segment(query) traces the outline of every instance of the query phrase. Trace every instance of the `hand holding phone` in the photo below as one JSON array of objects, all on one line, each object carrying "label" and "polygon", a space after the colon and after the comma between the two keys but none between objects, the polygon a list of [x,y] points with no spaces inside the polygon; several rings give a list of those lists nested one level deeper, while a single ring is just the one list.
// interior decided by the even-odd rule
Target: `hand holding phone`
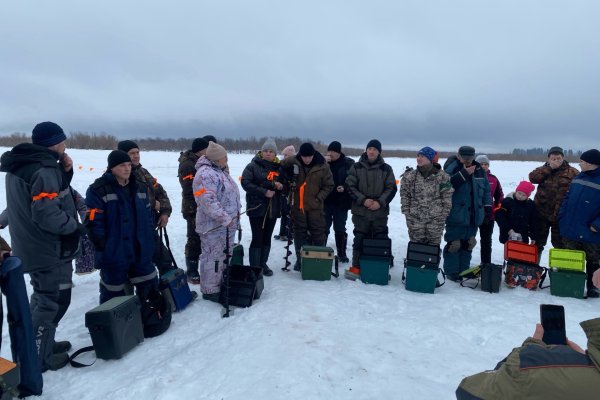
[{"label": "hand holding phone", "polygon": [[559,305],[541,304],[540,307],[540,316],[541,324],[544,330],[544,334],[542,339],[545,344],[566,345],[567,343],[565,324],[565,320],[564,307]]}]

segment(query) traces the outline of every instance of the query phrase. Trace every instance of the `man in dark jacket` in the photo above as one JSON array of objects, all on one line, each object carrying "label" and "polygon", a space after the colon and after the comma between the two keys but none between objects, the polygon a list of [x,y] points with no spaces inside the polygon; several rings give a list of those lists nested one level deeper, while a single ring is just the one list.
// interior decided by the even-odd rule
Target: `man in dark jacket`
[{"label": "man in dark jacket", "polygon": [[346,252],[347,242],[346,223],[349,210],[351,206],[351,200],[345,183],[349,170],[354,163],[354,161],[343,154],[340,142],[334,141],[329,144],[327,151],[327,157],[329,166],[331,170],[334,182],[334,188],[325,201],[325,217],[328,237],[331,226],[333,225],[338,258],[340,262],[345,263],[349,262]]},{"label": "man in dark jacket", "polygon": [[185,247],[185,251],[187,274],[188,281],[193,284],[200,284],[200,276],[198,270],[199,257],[201,253],[201,243],[200,238],[195,229],[195,225],[197,205],[194,198],[192,185],[196,170],[195,165],[199,158],[206,153],[208,142],[202,138],[196,138],[192,143],[192,148],[180,154],[179,161],[178,177],[182,190],[182,204],[181,209],[183,216],[187,223],[187,241]]},{"label": "man in dark jacket", "polygon": [[378,140],[373,139],[366,145],[366,150],[355,164],[350,168],[346,182],[352,201],[352,220],[354,227],[354,236],[352,260],[352,266],[359,267],[359,261],[362,250],[362,243],[364,238],[383,239],[388,239],[388,225],[389,205],[397,193],[397,188],[394,173],[391,166],[385,163],[381,155],[382,147]]},{"label": "man in dark jacket", "polygon": [[127,153],[116,149],[109,154],[107,172],[89,187],[86,194],[86,204],[88,208],[87,222],[90,240],[94,243],[96,264],[100,271],[100,304],[114,297],[125,295],[128,291],[129,283],[135,285],[139,296],[143,299],[150,290],[158,287],[157,273],[152,261],[154,246],[153,225],[151,221],[151,208],[148,199],[148,186],[134,179],[131,173],[131,160]]},{"label": "man in dark jacket", "polygon": [[580,156],[580,167],[582,172],[573,179],[563,201],[558,218],[565,248],[585,251],[586,255],[587,289],[587,297],[599,298],[600,294],[594,287],[592,279],[594,272],[600,268],[600,151],[593,149],[585,152]]},{"label": "man in dark jacket", "polygon": [[454,189],[452,200],[452,207],[449,215],[446,220],[446,231],[443,239],[448,243],[443,250],[444,263],[443,267],[447,277],[451,280],[459,281],[459,273],[469,268],[473,249],[476,244],[475,236],[484,219],[490,217],[492,210],[490,188],[486,173],[474,159],[475,149],[470,146],[463,146],[459,148],[458,155],[449,157],[444,166],[444,170],[450,177],[450,181]]},{"label": "man in dark jacket", "polygon": [[[298,154],[283,161],[282,168],[286,178],[289,181],[295,180],[296,189],[294,193],[293,207],[291,213],[294,223],[294,242],[297,259],[293,270],[300,271],[300,253],[302,245],[326,246],[325,221],[323,214],[325,199],[333,189],[334,184],[330,168],[322,155],[316,151],[312,143],[303,143],[300,148]],[[293,173],[295,164],[298,172],[297,176]]]},{"label": "man in dark jacket", "polygon": [[572,180],[579,172],[576,168],[572,167],[564,158],[564,154],[562,148],[555,146],[550,149],[547,162],[542,166],[535,169],[529,175],[530,182],[538,185],[534,200],[540,217],[538,226],[539,232],[536,244],[541,259],[541,254],[547,242],[549,233],[551,236],[551,242],[554,248],[563,248],[563,245],[558,220],[558,213],[564,196],[567,191]]},{"label": "man in dark jacket", "polygon": [[136,180],[140,181],[146,185],[149,189],[149,203],[154,211],[150,219],[155,226],[154,235],[155,244],[154,249],[153,261],[161,275],[174,268],[167,248],[162,242],[159,233],[159,229],[166,228],[170,216],[172,212],[172,208],[167,193],[157,179],[152,176],[148,170],[144,168],[140,162],[140,153],[139,146],[134,142],[130,140],[125,140],[118,143],[118,149],[127,153],[131,157],[132,173]]},{"label": "man in dark jacket", "polygon": [[9,229],[12,240],[13,254],[21,258],[25,272],[30,274],[33,291],[30,302],[37,349],[42,370],[56,370],[66,365],[69,358],[67,352],[72,345],[67,341],[55,342],[55,330],[70,305],[72,282],[72,261],[78,254],[80,237],[85,230],[77,219],[77,210],[70,185],[73,174],[73,162],[66,152],[66,136],[61,127],[51,121],[37,124],[32,133],[32,143],[19,144],[2,156],[0,170],[6,173],[6,188]]}]

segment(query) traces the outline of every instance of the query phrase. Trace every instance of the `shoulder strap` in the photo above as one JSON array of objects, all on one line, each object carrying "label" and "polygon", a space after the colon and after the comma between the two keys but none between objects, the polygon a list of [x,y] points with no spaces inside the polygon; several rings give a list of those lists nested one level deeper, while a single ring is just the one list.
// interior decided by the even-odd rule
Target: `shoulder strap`
[{"label": "shoulder strap", "polygon": [[90,364],[86,364],[75,361],[75,358],[84,353],[94,351],[94,347],[92,346],[86,346],[74,352],[69,358],[69,362],[72,367],[77,368],[81,368],[88,367],[92,365],[96,362],[97,358],[95,358],[93,362]]},{"label": "shoulder strap", "polygon": [[550,285],[543,286],[543,282],[544,282],[547,276],[548,270],[548,268],[540,266],[539,267],[543,269],[538,286],[540,289],[544,289],[550,287]]}]

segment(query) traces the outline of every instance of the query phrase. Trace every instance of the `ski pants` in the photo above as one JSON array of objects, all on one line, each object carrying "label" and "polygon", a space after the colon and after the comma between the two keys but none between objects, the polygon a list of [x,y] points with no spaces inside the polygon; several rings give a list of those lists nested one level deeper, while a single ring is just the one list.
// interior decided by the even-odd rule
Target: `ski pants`
[{"label": "ski pants", "polygon": [[[468,249],[468,240],[477,234],[478,226],[463,226],[447,225],[444,239],[447,243],[443,250],[443,257],[444,259],[443,266],[445,274],[451,276],[456,276],[461,272],[469,268],[473,251]],[[448,250],[450,243],[457,240],[460,241],[460,247],[458,251],[452,252]]]},{"label": "ski pants", "polygon": [[[225,266],[224,262],[227,253],[230,254],[235,240],[236,230],[223,227],[200,236],[201,240],[202,250],[200,257],[200,270],[201,292],[204,294],[211,294],[220,292],[222,277]],[[227,234],[229,235],[229,247],[225,250]]]}]

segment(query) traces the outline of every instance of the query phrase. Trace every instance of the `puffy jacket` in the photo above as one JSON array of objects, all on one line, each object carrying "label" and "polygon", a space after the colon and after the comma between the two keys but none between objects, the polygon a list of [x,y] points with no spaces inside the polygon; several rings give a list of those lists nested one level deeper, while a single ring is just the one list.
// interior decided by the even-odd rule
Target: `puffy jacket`
[{"label": "puffy jacket", "polygon": [[[276,191],[274,187],[274,183],[280,180],[279,176],[280,172],[280,160],[276,157],[274,161],[270,162],[262,158],[262,153],[259,151],[249,164],[245,168],[242,174],[241,184],[246,193],[246,207],[248,216],[252,218],[264,217],[267,212],[269,219],[275,219],[281,217],[281,203],[283,199],[281,191]],[[274,197],[270,198],[265,197],[267,190],[275,191]]]},{"label": "puffy jacket", "polygon": [[147,169],[143,168],[141,164],[136,165],[138,166],[132,166],[132,174],[136,180],[141,182],[149,188],[149,203],[153,211],[155,208],[155,201],[159,201],[160,205],[159,214],[170,216],[172,212],[172,208],[170,201],[166,192],[160,183],[158,183],[157,179],[152,176]]},{"label": "puffy jacket", "polygon": [[[346,181],[352,200],[352,206],[351,210],[353,215],[357,215],[364,216],[368,215],[376,217],[380,215],[388,216],[389,212],[389,205],[397,193],[397,188],[394,173],[391,166],[385,163],[380,154],[374,162],[370,164],[366,152],[361,155],[359,160],[350,168]],[[378,201],[381,207],[375,211],[368,210],[363,204],[366,199],[372,199]]]},{"label": "puffy jacket", "polygon": [[551,222],[557,221],[558,214],[564,195],[567,192],[572,179],[580,173],[576,168],[570,166],[567,161],[563,161],[563,163],[558,169],[552,169],[547,162],[542,166],[535,169],[529,175],[530,182],[538,185],[534,199],[537,208],[540,215]]},{"label": "puffy jacket", "polygon": [[[335,161],[328,162],[331,171],[334,183],[334,188],[325,200],[325,204],[333,205],[341,209],[348,210],[351,206],[351,200],[346,183],[346,179],[350,168],[354,165],[354,161],[350,158],[341,153],[340,157]],[[335,189],[339,186],[344,186],[344,192],[339,192]]]},{"label": "puffy jacket", "polygon": [[539,217],[535,203],[530,199],[520,201],[514,198],[514,192],[511,192],[507,197],[502,200],[500,208],[496,212],[496,221],[500,228],[499,241],[504,244],[508,239],[510,230],[520,233],[524,242],[528,243],[530,239],[537,240],[539,229],[538,225]]},{"label": "puffy jacket", "polygon": [[198,207],[196,215],[196,231],[201,235],[214,228],[221,226],[230,226],[230,230],[237,229],[239,221],[238,217],[241,207],[240,196],[238,186],[228,173],[206,158],[206,156],[202,156],[198,160],[196,164],[197,171],[193,183],[194,196]]},{"label": "puffy jacket", "polygon": [[598,399],[600,392],[600,317],[592,320],[585,321],[580,324],[588,337],[588,348],[586,354],[582,354],[565,345],[546,345],[540,340],[530,338],[526,339],[522,346],[513,350],[508,356],[496,366],[495,370],[483,372],[464,378],[456,391],[456,399],[461,400],[553,400],[576,399]]},{"label": "puffy jacket", "polygon": [[489,219],[494,221],[495,217],[495,210],[499,207],[504,196],[503,192],[502,187],[497,177],[488,170],[487,175],[488,182],[490,186],[490,191],[492,199],[492,211]]},{"label": "puffy jacket", "polygon": [[442,170],[440,165],[436,163],[432,165],[432,172],[425,177],[418,168],[404,173],[401,182],[400,189],[401,211],[403,214],[416,217],[420,221],[439,221],[444,222],[450,211],[452,204],[452,194],[454,191],[450,182],[449,176]]},{"label": "puffy jacket", "polygon": [[[561,236],[574,240],[582,242],[595,243],[600,243],[600,168],[596,168],[595,170],[583,172],[576,176],[571,183],[569,190],[565,196],[559,214],[559,224]],[[598,231],[596,232],[589,230],[592,225]]]},{"label": "puffy jacket", "polygon": [[[334,185],[331,171],[323,156],[316,151],[312,161],[309,165],[305,165],[299,154],[294,157],[289,157],[282,162],[282,169],[287,180],[291,181],[295,179],[296,185],[294,193],[294,208],[310,211],[317,210],[323,210],[325,199],[333,189]],[[293,175],[293,165],[298,165],[298,176],[294,179]]]},{"label": "puffy jacket", "polygon": [[154,250],[154,237],[149,198],[149,188],[143,183],[131,178],[126,187],[121,186],[112,173],[108,172],[91,184],[86,193],[86,204],[88,208],[88,214],[86,220],[90,239],[94,244],[96,252],[95,260],[98,268],[107,269],[127,269],[133,265],[145,265],[152,262],[152,257]]},{"label": "puffy jacket", "polygon": [[184,218],[193,217],[196,215],[196,210],[197,206],[193,194],[193,180],[196,173],[195,165],[199,157],[193,151],[189,150],[181,153],[179,159],[178,177],[182,190],[182,202],[181,211],[184,217]]},{"label": "puffy jacket", "polygon": [[469,175],[463,165],[456,156],[450,156],[444,165],[444,170],[450,177],[450,181],[454,189],[451,211],[446,221],[447,225],[460,226],[481,226],[486,212],[485,207],[489,207],[489,213],[491,213],[491,201],[490,188],[487,177],[485,172],[477,161],[472,161],[476,168],[473,174]]},{"label": "puffy jacket", "polygon": [[8,173],[5,178],[9,228],[12,241],[13,253],[22,259],[25,272],[51,268],[66,261],[72,261],[79,253],[79,237],[76,205],[69,184],[74,171],[66,173],[59,162],[59,154],[45,147],[23,142],[2,155],[0,170]]}]

